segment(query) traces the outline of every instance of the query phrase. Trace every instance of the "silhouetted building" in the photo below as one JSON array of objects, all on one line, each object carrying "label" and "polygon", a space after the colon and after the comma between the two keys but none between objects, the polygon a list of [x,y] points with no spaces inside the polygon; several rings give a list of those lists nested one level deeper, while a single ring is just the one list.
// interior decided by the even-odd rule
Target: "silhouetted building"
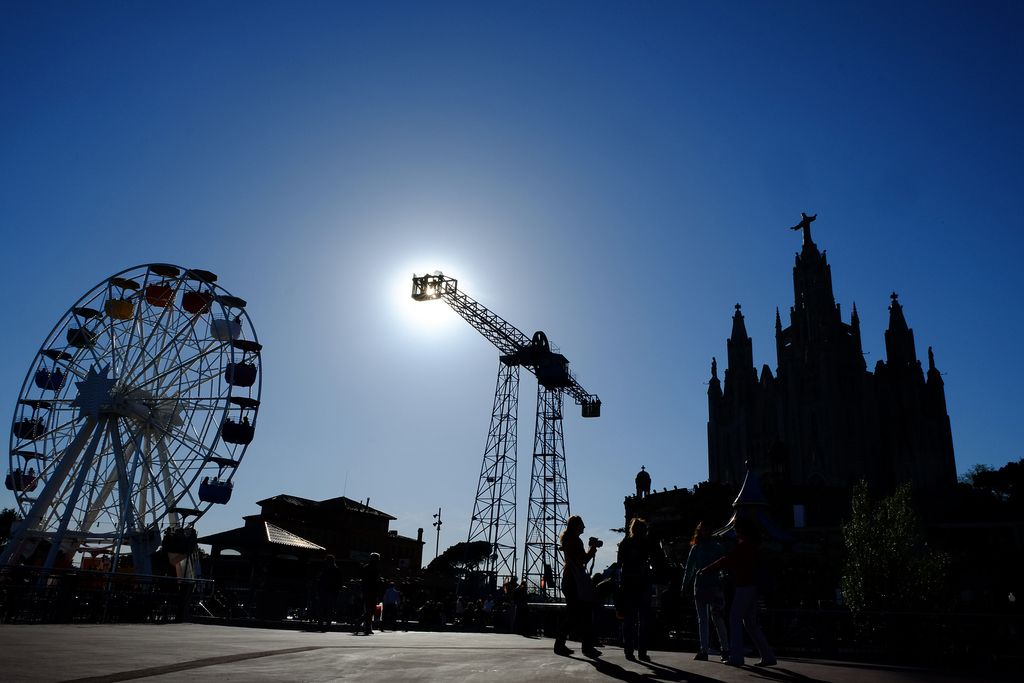
[{"label": "silhouetted building", "polygon": [[785,328],[776,310],[776,339],[778,366],[775,374],[764,364],[759,375],[753,365],[752,344],[738,303],[733,318],[723,389],[713,358],[709,386],[708,452],[710,481],[736,487],[744,480],[746,460],[778,486],[789,488],[847,487],[864,478],[875,493],[889,492],[896,485],[909,480],[918,494],[929,495],[952,488],[957,483],[950,424],[946,408],[943,382],[930,347],[926,373],[916,355],[914,337],[895,292],[889,307],[889,325],[885,333],[886,361],[877,361],[873,373],[867,369],[862,350],[859,318],[855,304],[848,323],[843,321],[833,293],[830,266],[811,238],[808,224],[793,271],[795,301]]},{"label": "silhouetted building", "polygon": [[198,543],[211,546],[210,558],[205,562],[206,578],[214,578],[219,590],[242,596],[238,601],[257,606],[259,614],[272,618],[282,618],[289,608],[300,608],[306,605],[309,582],[319,570],[319,563],[328,552],[336,557],[341,576],[347,579],[357,577],[359,566],[368,559],[371,552],[380,553],[383,575],[394,578],[421,569],[424,530],[419,529],[417,538],[404,537],[387,527],[396,518],[361,502],[342,497],[319,501],[283,494],[256,502],[261,508],[260,514],[243,517],[245,526],[199,538]]},{"label": "silhouetted building", "polygon": [[[261,531],[264,527],[281,529],[303,540],[307,540],[336,557],[340,565],[365,562],[372,551],[380,553],[384,570],[417,570],[421,567],[423,542],[421,528],[416,539],[398,535],[397,531],[389,530],[389,523],[396,518],[361,502],[342,497],[319,501],[283,494],[256,502],[261,508],[260,514],[245,517],[245,527],[201,538],[200,543],[211,544],[215,556],[219,548],[263,538]],[[257,530],[255,537],[252,528]]]}]

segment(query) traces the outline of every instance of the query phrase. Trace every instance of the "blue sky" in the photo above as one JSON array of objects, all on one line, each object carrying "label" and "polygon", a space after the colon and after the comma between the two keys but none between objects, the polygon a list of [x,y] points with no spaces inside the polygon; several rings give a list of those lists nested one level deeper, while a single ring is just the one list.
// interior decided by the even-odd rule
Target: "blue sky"
[{"label": "blue sky", "polygon": [[[345,494],[396,515],[395,529],[412,537],[443,506],[442,547],[465,538],[490,413],[496,367],[495,349],[445,306],[409,300],[411,273],[444,269],[472,296],[529,334],[542,328],[569,358],[580,382],[605,402],[601,420],[565,420],[571,503],[596,532],[622,525],[622,502],[641,463],[653,473],[654,487],[689,486],[706,478],[706,384],[711,356],[723,358],[734,303],[742,303],[757,365],[775,365],[774,312],[792,305],[791,269],[800,234],[788,231],[803,211],[818,213],[814,238],[828,253],[844,317],[857,302],[869,368],[883,356],[888,294],[898,291],[922,357],[930,344],[945,378],[958,470],[1021,458],[1022,249],[1024,10],[1016,2],[848,2],[155,3],[5,2],[0,8],[0,191],[5,332],[0,338],[0,379],[11,409],[39,344],[68,306],[96,283],[128,266],[159,261],[213,270],[224,287],[246,300],[264,349],[264,399],[257,436],[239,470],[233,502],[200,520],[203,534],[236,526],[261,498],[284,492],[317,499]],[[534,386],[523,381],[520,437],[520,535],[524,531]]]}]

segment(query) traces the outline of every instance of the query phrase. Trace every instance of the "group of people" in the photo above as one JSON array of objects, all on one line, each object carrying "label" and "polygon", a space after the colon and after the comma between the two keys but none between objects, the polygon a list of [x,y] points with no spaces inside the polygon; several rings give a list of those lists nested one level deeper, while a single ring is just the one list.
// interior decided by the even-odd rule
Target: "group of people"
[{"label": "group of people", "polygon": [[[711,622],[716,626],[722,662],[736,666],[744,665],[743,628],[747,630],[761,658],[755,666],[774,666],[776,658],[757,622],[757,588],[760,536],[756,523],[739,517],[733,525],[737,543],[726,553],[703,523],[697,525],[692,537],[682,584],[684,592],[692,591],[697,614],[699,645],[695,660],[708,660]],[[652,595],[656,577],[664,571],[667,562],[659,544],[648,536],[647,522],[634,517],[629,524],[627,537],[618,545],[619,576],[616,607],[622,618],[624,655],[627,660],[650,661],[648,646],[652,616]],[[560,538],[560,548],[564,558],[562,590],[566,603],[566,614],[557,633],[553,652],[566,656],[574,653],[565,643],[572,628],[580,635],[582,655],[600,657],[593,626],[594,607],[597,600],[597,588],[586,570],[601,544],[597,538],[590,538],[587,550],[581,540],[585,526],[581,516],[571,516]],[[725,599],[721,578],[721,571],[730,572],[734,589],[727,628],[724,617]]]},{"label": "group of people", "polygon": [[[367,561],[360,569],[360,589],[361,595],[359,619],[354,630],[365,635],[372,635],[378,604],[381,605],[380,623],[382,630],[386,626],[392,629],[396,626],[401,600],[401,593],[393,583],[388,583],[386,587],[381,575],[380,558],[379,553],[371,553]],[[338,592],[342,583],[341,572],[334,556],[329,554],[324,558],[318,579],[318,591],[317,618],[319,630],[326,631],[333,621]]]}]

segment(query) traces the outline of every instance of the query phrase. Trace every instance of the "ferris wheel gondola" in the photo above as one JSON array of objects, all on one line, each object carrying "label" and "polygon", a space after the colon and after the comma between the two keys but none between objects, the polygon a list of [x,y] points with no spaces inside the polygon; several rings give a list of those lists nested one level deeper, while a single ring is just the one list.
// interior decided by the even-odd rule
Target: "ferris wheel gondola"
[{"label": "ferris wheel gondola", "polygon": [[[218,286],[215,273],[165,264],[152,264],[133,267],[108,278],[84,294],[59,320],[32,361],[19,395],[11,430],[7,487],[14,492],[22,516],[0,558],[0,564],[32,563],[47,567],[71,565],[91,547],[111,547],[114,568],[123,554],[131,552],[136,573],[148,573],[150,555],[167,539],[194,538],[194,523],[210,506],[228,502],[236,471],[255,433],[261,387],[261,346],[246,310],[246,302]],[[219,486],[210,494],[211,479]]]}]

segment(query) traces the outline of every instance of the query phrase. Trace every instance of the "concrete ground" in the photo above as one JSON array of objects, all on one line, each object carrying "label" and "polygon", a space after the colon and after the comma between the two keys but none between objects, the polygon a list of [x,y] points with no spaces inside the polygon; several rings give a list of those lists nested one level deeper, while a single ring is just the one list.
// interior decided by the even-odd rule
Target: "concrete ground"
[{"label": "concrete ground", "polygon": [[164,683],[207,681],[424,681],[501,683],[515,681],[682,681],[694,683],[755,681],[830,682],[876,682],[880,683],[978,681],[980,676],[908,668],[781,658],[776,668],[730,667],[716,661],[696,662],[692,653],[652,651],[652,663],[626,662],[621,649],[606,647],[600,660],[587,659],[578,653],[578,642],[568,644],[577,651],[572,657],[555,656],[551,651],[553,641],[505,634],[441,632],[379,632],[366,636],[337,631],[325,633],[180,623],[163,625],[0,625],[0,680],[7,683],[50,681],[98,682],[140,680]]}]

